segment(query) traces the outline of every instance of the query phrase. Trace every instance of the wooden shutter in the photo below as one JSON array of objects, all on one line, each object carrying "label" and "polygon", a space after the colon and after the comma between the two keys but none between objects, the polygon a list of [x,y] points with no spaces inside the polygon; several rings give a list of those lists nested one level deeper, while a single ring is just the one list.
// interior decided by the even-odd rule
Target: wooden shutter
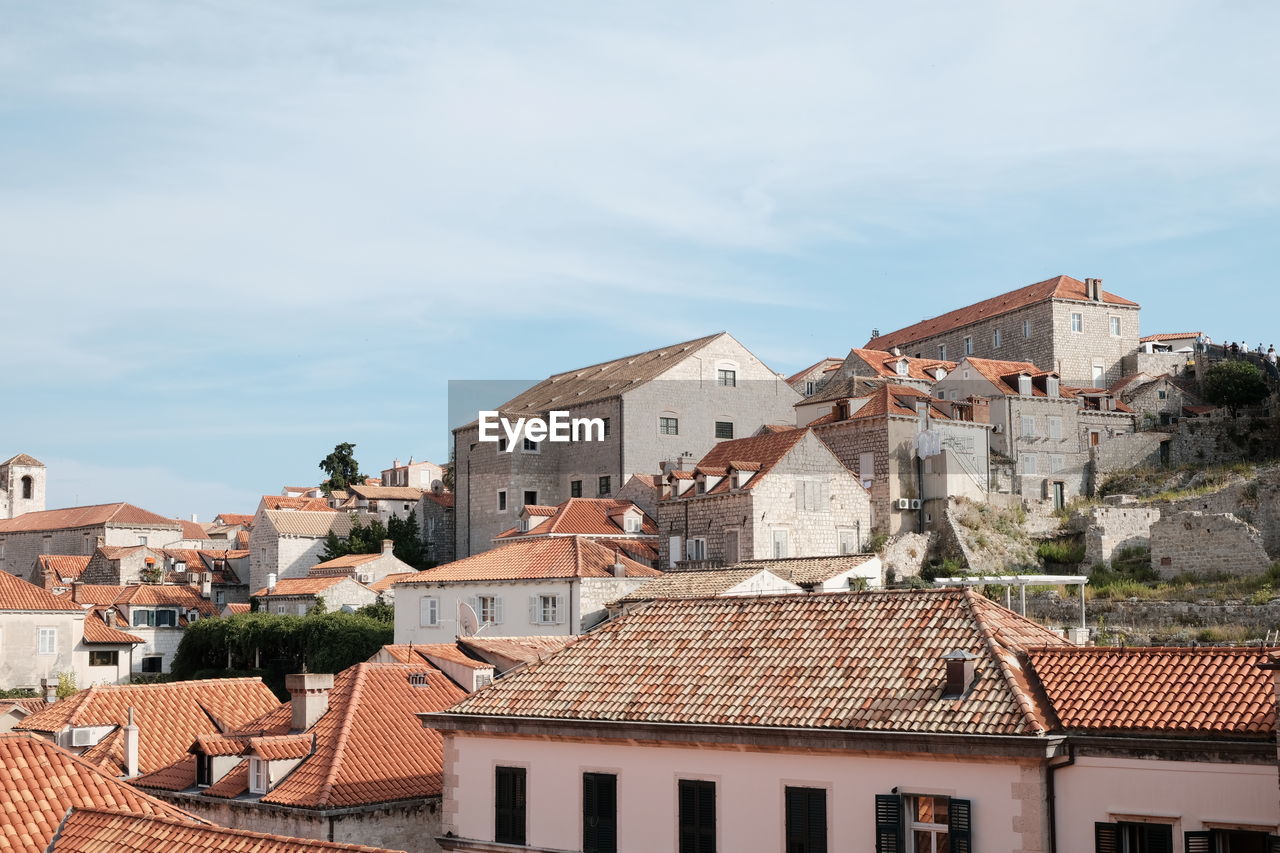
[{"label": "wooden shutter", "polygon": [[1274,835],[1268,835],[1266,841],[1266,849],[1267,853],[1280,853],[1280,836]]},{"label": "wooden shutter", "polygon": [[716,784],[712,781],[683,779],[678,781],[678,824],[679,830],[678,847],[679,853],[716,853]]},{"label": "wooden shutter", "polygon": [[971,800],[951,798],[949,802],[949,829],[950,849],[951,853],[972,853],[971,828]]},{"label": "wooden shutter", "polygon": [[531,625],[540,624],[541,620],[538,606],[539,602],[539,596],[535,595],[529,595],[529,613],[528,620]]},{"label": "wooden shutter", "polygon": [[1146,824],[1143,831],[1146,838],[1147,845],[1146,849],[1147,853],[1174,853],[1173,842],[1173,829],[1171,824]]},{"label": "wooden shutter", "polygon": [[525,811],[526,795],[526,769],[517,767],[496,767],[495,774],[495,841],[502,843],[525,845],[526,817]]},{"label": "wooden shutter", "polygon": [[494,606],[493,605],[494,614],[494,624],[503,624],[503,611],[502,596],[493,596]]},{"label": "wooden shutter", "polygon": [[554,611],[552,624],[562,624],[564,621],[564,596],[557,593],[554,597]]},{"label": "wooden shutter", "polygon": [[827,847],[826,790],[806,787],[786,787],[786,853],[826,853]]},{"label": "wooden shutter", "polygon": [[1184,849],[1185,853],[1212,853],[1212,833],[1209,831],[1195,831],[1193,832],[1184,832]]},{"label": "wooden shutter", "polygon": [[903,846],[902,819],[902,799],[897,795],[875,795],[875,853],[901,853]]},{"label": "wooden shutter", "polygon": [[617,817],[616,776],[612,774],[594,773],[583,773],[583,853],[617,853]]},{"label": "wooden shutter", "polygon": [[1095,853],[1121,853],[1120,832],[1118,824],[1097,822],[1095,826]]}]

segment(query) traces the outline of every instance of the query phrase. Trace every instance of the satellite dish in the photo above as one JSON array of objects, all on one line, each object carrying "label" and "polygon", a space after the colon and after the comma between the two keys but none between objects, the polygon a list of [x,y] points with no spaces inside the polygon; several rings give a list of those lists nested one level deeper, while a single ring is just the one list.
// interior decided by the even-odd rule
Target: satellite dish
[{"label": "satellite dish", "polygon": [[471,636],[476,634],[479,629],[479,621],[478,616],[473,608],[464,602],[458,601],[458,636]]}]

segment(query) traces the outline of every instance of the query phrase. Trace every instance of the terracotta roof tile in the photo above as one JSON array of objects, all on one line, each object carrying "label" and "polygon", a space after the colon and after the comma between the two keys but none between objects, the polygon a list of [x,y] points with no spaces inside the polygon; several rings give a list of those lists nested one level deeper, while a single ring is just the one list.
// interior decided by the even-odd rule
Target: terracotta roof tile
[{"label": "terracotta roof tile", "polygon": [[20,708],[27,714],[33,713],[44,708],[49,704],[42,698],[37,697],[35,698],[13,698],[0,700],[0,713],[7,713],[11,711],[15,708]]},{"label": "terracotta roof tile", "polygon": [[833,368],[836,368],[843,364],[843,360],[835,357],[827,357],[792,375],[785,380],[787,384],[792,385],[797,382],[816,372],[825,372]]},{"label": "terracotta roof tile", "polygon": [[5,829],[0,835],[0,853],[43,853],[71,807],[119,808],[134,814],[159,815],[195,822],[199,820],[118,780],[43,739],[23,734],[0,734],[0,809]]},{"label": "terracotta roof tile", "polygon": [[1192,332],[1166,333],[1151,334],[1140,338],[1140,343],[1151,342],[1157,342],[1169,340],[1194,339],[1203,334],[1202,330]]},{"label": "terracotta roof tile", "polygon": [[5,571],[0,571],[0,610],[11,611],[82,611],[78,605],[65,597],[57,595]]},{"label": "terracotta roof tile", "polygon": [[379,551],[372,553],[349,554],[319,563],[312,567],[311,572],[317,569],[346,568],[355,567],[377,559],[384,555]]},{"label": "terracotta roof tile", "polygon": [[[696,464],[695,470],[727,468],[732,460],[758,465],[757,473],[740,488],[747,491],[762,481],[771,469],[805,437],[807,430],[792,428],[781,431],[766,431],[750,437],[719,442]],[[731,487],[730,479],[726,477],[705,493],[709,494],[728,493]],[[680,499],[698,497],[695,489],[689,489],[681,495],[674,495],[667,499]]]},{"label": "terracotta roof tile", "polygon": [[132,525],[178,529],[180,525],[177,521],[150,512],[128,503],[120,502],[108,504],[29,512],[11,519],[0,520],[0,533],[66,529],[99,526],[107,524]]},{"label": "terracotta roof tile", "polygon": [[[583,636],[556,655],[503,678],[455,706],[450,713],[544,718],[997,734],[1039,734],[1049,727],[1027,684],[1015,651],[1026,646],[1063,643],[1056,635],[968,590],[939,589],[657,601]],[[964,699],[942,699],[945,668],[941,656],[957,648],[978,656],[977,677]]]},{"label": "terracotta roof tile", "polygon": [[[865,344],[868,349],[889,350],[896,346],[903,347],[920,340],[932,337],[996,316],[1052,299],[1086,301],[1084,282],[1062,275],[1002,294],[877,337]],[[1100,294],[1104,304],[1138,307],[1137,303],[1104,291]]]},{"label": "terracotta roof tile", "polygon": [[461,582],[481,580],[592,577],[612,577],[614,562],[621,559],[627,577],[657,577],[660,572],[624,556],[617,557],[614,551],[590,540],[573,536],[568,537],[523,539],[450,563],[418,572],[413,576],[399,582],[397,586],[446,582]]},{"label": "terracotta roof tile", "polygon": [[443,507],[452,508],[455,506],[455,496],[453,492],[449,491],[439,492],[427,491],[423,493],[423,499],[432,501]]},{"label": "terracotta roof tile", "polygon": [[471,669],[493,669],[493,664],[469,656],[455,643],[440,643],[438,644],[391,644],[383,646],[382,650],[393,657],[397,662],[418,664],[431,663],[430,657],[446,660]]},{"label": "terracotta roof tile", "polygon": [[120,592],[112,603],[136,606],[174,606],[187,610],[197,610],[204,616],[212,615],[215,609],[213,603],[201,596],[198,587],[184,584],[133,584],[122,587]]},{"label": "terracotta roof tile", "polygon": [[368,585],[368,588],[378,593],[382,593],[388,591],[394,584],[413,577],[417,574],[416,570],[411,572],[405,572],[389,574]]},{"label": "terracotta roof tile", "polygon": [[[712,570],[680,571],[668,571],[661,576],[646,582],[618,600],[620,604],[634,603],[662,599],[685,599],[721,595],[741,583],[762,573],[762,568],[733,568]],[[776,590],[770,594],[777,594]]]},{"label": "terracotta roof tile", "polygon": [[1143,732],[1197,736],[1220,734],[1253,737],[1270,737],[1276,729],[1275,688],[1272,673],[1258,669],[1269,657],[1267,650],[1256,648],[1031,648],[1026,655],[1063,729],[1096,732]]},{"label": "terracotta roof tile", "polygon": [[275,587],[269,590],[265,587],[251,594],[260,598],[317,595],[350,578],[346,575],[329,576],[290,578],[283,578],[278,580]]},{"label": "terracotta roof tile", "polygon": [[53,581],[66,579],[71,580],[78,579],[92,558],[87,555],[42,555],[37,556],[37,568],[40,576]]},{"label": "terracotta roof tile", "polygon": [[[248,791],[248,772],[249,760],[245,759],[238,763],[225,776],[203,790],[203,795],[218,798],[233,798],[241,796]],[[185,787],[189,787],[195,783],[195,771],[193,759],[190,781]]]},{"label": "terracotta roof tile", "polygon": [[532,663],[543,659],[559,651],[574,641],[575,637],[563,636],[493,637],[478,636],[458,637],[457,642],[463,648],[492,663],[503,671],[518,663]]},{"label": "terracotta roof tile", "polygon": [[182,530],[182,538],[188,540],[203,540],[208,538],[208,532],[204,525],[194,521],[181,519],[174,519],[175,523],[179,524]]},{"label": "terracotta roof tile", "polygon": [[105,624],[97,611],[86,615],[83,637],[83,641],[87,644],[136,644],[145,643],[143,639]]},{"label": "terracotta roof tile", "polygon": [[[626,532],[620,523],[621,512],[633,508],[640,510],[632,501],[605,498],[571,498],[554,507],[527,506],[523,509],[530,514],[548,518],[530,531],[522,531],[518,526],[499,534],[496,538],[508,538],[556,534],[560,535],[625,536]],[[656,522],[640,509],[642,522],[640,534],[656,536],[658,532]]]},{"label": "terracotta roof tile", "polygon": [[264,495],[261,500],[261,507],[266,510],[275,510],[321,512],[336,513],[326,498],[291,497],[271,495]]},{"label": "terracotta roof tile", "polygon": [[315,538],[323,538],[331,531],[344,538],[350,531],[351,521],[347,513],[294,510],[265,510],[263,514],[265,520],[278,534]]},{"label": "terracotta roof tile", "polygon": [[308,757],[312,752],[315,744],[312,734],[269,735],[248,738],[246,754],[252,754],[268,760],[279,760]]},{"label": "terracotta roof tile", "polygon": [[226,605],[226,609],[233,615],[251,612],[252,608],[249,603],[230,603]]},{"label": "terracotta roof tile", "polygon": [[736,566],[740,568],[751,568],[757,571],[766,570],[799,585],[805,586],[824,582],[838,575],[856,568],[875,558],[875,554],[849,554],[833,556],[750,560],[740,561]]},{"label": "terracotta roof tile", "polygon": [[252,527],[254,520],[254,516],[246,514],[222,513],[215,518],[215,521],[227,526],[237,526]]},{"label": "terracotta roof tile", "polygon": [[352,485],[349,491],[358,497],[373,500],[394,500],[415,502],[421,499],[424,493],[423,489],[415,487],[409,487],[374,485]]},{"label": "terracotta roof tile", "polygon": [[141,816],[122,811],[76,809],[65,820],[49,853],[171,853],[178,850],[194,853],[214,853],[218,851],[235,851],[239,853],[306,853],[310,851],[333,851],[337,853],[388,853],[384,849],[309,839],[302,839],[210,825],[199,825],[169,817]]}]

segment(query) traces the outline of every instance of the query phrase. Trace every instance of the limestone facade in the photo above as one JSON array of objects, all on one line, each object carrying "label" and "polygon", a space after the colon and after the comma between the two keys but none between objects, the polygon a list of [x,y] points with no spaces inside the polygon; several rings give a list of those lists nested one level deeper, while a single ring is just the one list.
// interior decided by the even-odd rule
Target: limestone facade
[{"label": "limestone facade", "polygon": [[99,545],[120,547],[142,545],[154,548],[163,548],[182,540],[181,526],[176,522],[169,524],[144,524],[107,522],[87,527],[0,532],[0,569],[25,578],[30,577],[40,554],[92,555]]},{"label": "limestone facade", "polygon": [[46,501],[46,466],[27,454],[19,454],[0,464],[0,519],[12,518],[27,512],[37,512],[45,509]]},{"label": "limestone facade", "polygon": [[1151,525],[1151,565],[1164,579],[1184,572],[1219,573],[1234,575],[1258,574],[1267,571],[1272,563],[1263,546],[1262,537],[1257,529],[1231,514],[1207,514],[1196,511],[1186,511],[1162,518]]}]

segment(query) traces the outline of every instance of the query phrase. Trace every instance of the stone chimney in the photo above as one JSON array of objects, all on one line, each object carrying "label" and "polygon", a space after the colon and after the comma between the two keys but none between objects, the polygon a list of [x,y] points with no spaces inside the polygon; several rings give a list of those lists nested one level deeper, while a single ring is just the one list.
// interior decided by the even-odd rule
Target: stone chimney
[{"label": "stone chimney", "polygon": [[212,572],[205,572],[201,574],[200,585],[200,593],[201,597],[207,600],[212,598]]},{"label": "stone chimney", "polygon": [[1085,294],[1087,300],[1094,301],[1101,301],[1101,278],[1085,278]]},{"label": "stone chimney", "polygon": [[273,592],[277,584],[277,577],[276,573],[268,573],[266,579],[266,588],[268,593]]},{"label": "stone chimney", "polygon": [[626,577],[626,567],[623,562],[619,551],[615,549],[615,559],[612,568],[612,573],[615,578],[621,578]]},{"label": "stone chimney", "polygon": [[57,681],[44,678],[40,682],[44,699],[46,703],[52,704],[58,701],[57,696]]},{"label": "stone chimney", "polygon": [[140,732],[134,721],[134,709],[131,705],[128,709],[128,721],[124,729],[124,753],[127,778],[139,776],[139,754]]},{"label": "stone chimney", "polygon": [[304,673],[286,675],[286,688],[289,692],[292,714],[292,729],[297,732],[307,731],[328,710],[329,694],[334,684],[334,676],[330,674]]},{"label": "stone chimney", "polygon": [[198,518],[196,513],[192,513],[190,519],[192,523],[198,523]]},{"label": "stone chimney", "polygon": [[390,539],[384,539],[382,542],[382,555],[390,555],[393,553],[394,545],[394,541]]},{"label": "stone chimney", "polygon": [[943,698],[960,699],[965,694],[973,683],[976,667],[976,656],[963,650],[953,650],[942,657],[946,665]]}]

